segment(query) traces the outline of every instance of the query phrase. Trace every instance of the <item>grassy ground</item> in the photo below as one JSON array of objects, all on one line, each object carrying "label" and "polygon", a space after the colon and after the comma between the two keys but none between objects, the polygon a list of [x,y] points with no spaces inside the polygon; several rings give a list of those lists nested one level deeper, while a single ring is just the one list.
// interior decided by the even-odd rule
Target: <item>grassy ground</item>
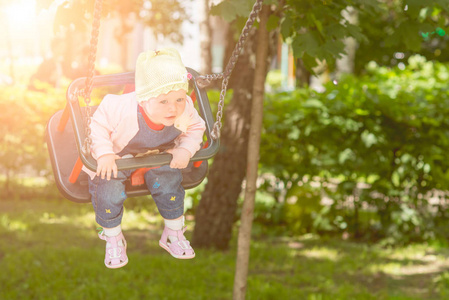
[{"label": "grassy ground", "polygon": [[[229,252],[196,249],[197,257],[192,260],[176,260],[157,245],[162,226],[160,218],[144,209],[139,212],[127,209],[123,225],[128,243],[129,264],[122,269],[110,270],[104,267],[104,242],[96,237],[96,226],[90,205],[72,203],[68,201],[0,201],[0,299],[207,299],[232,299],[233,280],[235,265],[235,239]],[[354,243],[335,239],[323,240],[310,236],[293,238],[285,237],[265,237],[257,236],[252,243],[247,294],[247,299],[305,299],[309,300],[338,299],[449,299],[449,266],[448,251],[435,246],[417,245],[394,249],[384,249],[378,246]]]}]

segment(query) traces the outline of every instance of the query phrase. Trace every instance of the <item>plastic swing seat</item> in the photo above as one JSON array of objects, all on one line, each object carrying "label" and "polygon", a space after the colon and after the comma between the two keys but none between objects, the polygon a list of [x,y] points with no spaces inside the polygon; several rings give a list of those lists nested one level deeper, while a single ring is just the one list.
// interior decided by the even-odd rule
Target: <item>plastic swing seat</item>
[{"label": "plastic swing seat", "polygon": [[[78,78],[71,83],[67,91],[67,103],[65,109],[57,112],[48,121],[46,131],[46,140],[56,184],[62,195],[72,201],[82,203],[90,202],[90,195],[88,191],[88,181],[87,174],[80,171],[83,165],[93,171],[97,170],[96,160],[88,153],[84,153],[81,149],[86,137],[84,117],[86,109],[80,106],[80,102],[76,96],[77,92],[83,88],[86,78]],[[208,167],[207,159],[211,158],[217,153],[219,146],[219,141],[211,138],[210,134],[213,128],[213,118],[206,91],[197,85],[196,78],[199,74],[191,68],[185,68],[194,77],[190,81],[190,87],[193,88],[192,99],[196,99],[200,115],[204,119],[206,126],[205,134],[207,139],[205,146],[192,157],[188,167],[182,170],[183,178],[182,186],[187,189],[192,188],[200,184],[207,175]],[[116,161],[118,170],[136,169],[132,176],[125,184],[126,193],[128,197],[148,195],[149,191],[143,181],[143,175],[147,169],[169,164],[172,156],[166,152],[142,157],[121,159]],[[97,76],[93,77],[93,87],[134,84],[134,72]],[[91,105],[91,116],[97,107]],[[70,117],[71,122],[67,122]]]}]

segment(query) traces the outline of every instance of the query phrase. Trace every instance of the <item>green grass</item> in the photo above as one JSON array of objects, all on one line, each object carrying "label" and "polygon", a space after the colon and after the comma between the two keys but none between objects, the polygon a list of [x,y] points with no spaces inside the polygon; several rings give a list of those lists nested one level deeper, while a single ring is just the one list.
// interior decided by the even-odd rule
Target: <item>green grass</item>
[{"label": "green grass", "polygon": [[[124,232],[128,242],[129,264],[123,268],[109,271],[104,265],[104,242],[97,238],[93,212],[89,204],[77,204],[66,201],[4,201],[0,202],[0,299],[232,299],[236,245],[235,238],[228,252],[196,249],[196,258],[192,260],[176,260],[157,245],[162,227],[161,218],[153,213],[152,209],[142,208],[139,212],[126,210],[123,224]],[[319,239],[313,236],[291,237],[266,237],[260,235],[253,237],[246,299],[304,299],[308,300],[389,299],[449,299],[449,268],[448,251],[434,246],[416,245],[394,249],[333,239]],[[188,222],[191,233],[192,222]]]}]

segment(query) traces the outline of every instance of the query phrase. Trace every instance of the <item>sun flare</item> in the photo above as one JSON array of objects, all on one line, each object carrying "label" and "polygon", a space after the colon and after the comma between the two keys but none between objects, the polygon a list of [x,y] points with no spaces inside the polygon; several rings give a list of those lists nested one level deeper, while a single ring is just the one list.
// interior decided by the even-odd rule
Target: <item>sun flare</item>
[{"label": "sun flare", "polygon": [[4,11],[6,14],[9,26],[14,29],[18,29],[30,27],[35,25],[36,14],[35,13],[35,0],[22,0],[18,1],[9,1],[12,3],[5,7]]}]

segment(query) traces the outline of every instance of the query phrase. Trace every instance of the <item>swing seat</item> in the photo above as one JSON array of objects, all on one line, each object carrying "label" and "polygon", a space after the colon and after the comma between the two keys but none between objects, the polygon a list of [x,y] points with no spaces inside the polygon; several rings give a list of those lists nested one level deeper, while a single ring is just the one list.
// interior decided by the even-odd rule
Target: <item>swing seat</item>
[{"label": "swing seat", "polygon": [[[83,117],[86,111],[85,107],[81,107],[78,98],[73,97],[80,88],[84,86],[85,78],[79,78],[72,82],[67,91],[67,104],[64,110],[57,111],[48,121],[46,131],[46,140],[56,185],[63,196],[72,201],[80,203],[90,202],[90,195],[88,191],[88,175],[84,172],[80,172],[80,160],[82,164],[92,171],[96,171],[96,160],[88,153],[81,151],[85,136]],[[207,139],[205,146],[193,156],[187,168],[182,170],[183,178],[182,186],[186,189],[192,188],[200,184],[207,175],[208,167],[207,160],[215,155],[219,147],[219,141],[211,139],[210,134],[213,128],[213,119],[206,91],[197,86],[195,78],[199,74],[191,68],[186,69],[194,76],[190,82],[193,89],[192,98],[196,98],[199,112],[206,124],[205,134]],[[142,179],[144,172],[143,168],[152,168],[169,164],[172,156],[167,153],[162,153],[143,157],[117,160],[118,170],[136,169],[132,177],[125,182],[125,189],[128,197],[140,196],[150,194]],[[134,83],[134,72],[97,76],[93,77],[93,86],[125,85]],[[91,106],[91,115],[97,107]]]}]

